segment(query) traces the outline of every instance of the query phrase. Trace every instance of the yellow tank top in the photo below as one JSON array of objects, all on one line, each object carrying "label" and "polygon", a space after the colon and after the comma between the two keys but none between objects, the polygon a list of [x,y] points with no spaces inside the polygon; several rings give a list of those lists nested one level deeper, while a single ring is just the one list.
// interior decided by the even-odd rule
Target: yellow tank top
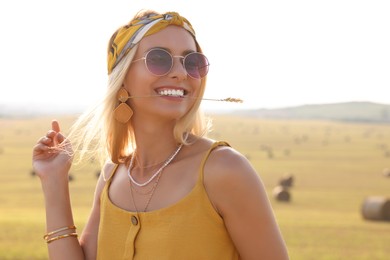
[{"label": "yellow tank top", "polygon": [[97,260],[106,260],[110,259],[117,260],[123,259],[156,260],[222,260],[239,259],[238,253],[224,225],[223,220],[213,207],[209,199],[203,183],[203,168],[210,153],[215,147],[228,144],[224,142],[215,142],[203,158],[199,171],[199,178],[193,190],[177,203],[169,207],[147,212],[129,212],[114,205],[109,199],[108,190],[112,177],[108,180],[101,194],[101,206],[97,253]]}]

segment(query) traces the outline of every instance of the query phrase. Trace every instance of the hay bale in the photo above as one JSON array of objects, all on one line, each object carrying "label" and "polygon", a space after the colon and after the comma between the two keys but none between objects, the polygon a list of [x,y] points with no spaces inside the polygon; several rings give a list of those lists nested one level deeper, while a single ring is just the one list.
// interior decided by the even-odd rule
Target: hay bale
[{"label": "hay bale", "polygon": [[362,213],[363,218],[369,220],[386,220],[390,221],[390,200],[387,198],[379,196],[370,196],[365,199],[363,203],[361,211]]},{"label": "hay bale", "polygon": [[274,198],[278,201],[285,202],[289,202],[291,200],[291,196],[289,191],[288,188],[287,188],[283,186],[279,185],[274,188],[272,193]]},{"label": "hay bale", "polygon": [[383,171],[383,175],[386,177],[390,177],[390,168],[384,168]]},{"label": "hay bale", "polygon": [[293,185],[294,179],[293,175],[289,174],[283,177],[279,180],[279,185],[283,186],[284,187],[292,187]]}]

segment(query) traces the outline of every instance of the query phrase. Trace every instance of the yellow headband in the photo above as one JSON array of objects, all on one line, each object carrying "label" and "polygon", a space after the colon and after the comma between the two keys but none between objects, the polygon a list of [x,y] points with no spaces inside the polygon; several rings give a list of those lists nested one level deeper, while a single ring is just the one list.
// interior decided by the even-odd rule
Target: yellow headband
[{"label": "yellow headband", "polygon": [[174,12],[168,12],[164,14],[157,14],[153,13],[145,15],[132,21],[128,24],[118,29],[111,39],[108,51],[108,74],[110,74],[117,65],[137,43],[146,36],[153,34],[160,31],[170,25],[174,25],[181,26],[192,34],[195,40],[195,32],[187,19]]}]

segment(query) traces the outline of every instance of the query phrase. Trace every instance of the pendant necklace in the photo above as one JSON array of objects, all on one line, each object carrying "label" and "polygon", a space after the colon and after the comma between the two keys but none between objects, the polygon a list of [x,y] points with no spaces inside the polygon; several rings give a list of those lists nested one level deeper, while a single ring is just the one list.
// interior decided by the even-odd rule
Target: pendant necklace
[{"label": "pendant necklace", "polygon": [[[153,185],[153,186],[150,191],[149,191],[144,195],[150,194],[148,198],[144,208],[142,212],[146,212],[147,209],[153,196],[154,192],[155,191],[158,184],[159,180],[162,175],[163,174],[160,174]],[[139,211],[136,205],[134,197],[133,190],[135,190],[138,194],[140,193],[136,190],[134,188],[131,182],[130,183],[130,187],[132,199],[133,204],[137,213],[139,212]]]},{"label": "pendant necklace", "polygon": [[150,179],[143,183],[139,183],[134,180],[131,175],[131,168],[133,167],[134,159],[135,156],[132,156],[129,166],[128,170],[128,174],[129,180],[132,199],[136,212],[139,212],[136,205],[134,198],[133,192],[133,188],[138,194],[139,192],[133,187],[132,183],[133,184],[139,187],[143,187],[150,183],[153,179],[157,177],[157,178],[151,189],[144,194],[140,195],[145,195],[150,194],[145,206],[142,212],[146,212],[147,207],[148,207],[151,200],[158,184],[161,176],[163,175],[161,174],[165,167],[167,167],[176,156],[182,148],[183,144],[181,144],[177,149],[165,162],[156,172],[156,173],[152,175]]}]

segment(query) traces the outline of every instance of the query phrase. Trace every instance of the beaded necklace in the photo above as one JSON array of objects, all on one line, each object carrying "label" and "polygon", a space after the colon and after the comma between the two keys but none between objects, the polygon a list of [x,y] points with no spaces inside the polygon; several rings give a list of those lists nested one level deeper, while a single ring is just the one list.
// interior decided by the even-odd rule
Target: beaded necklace
[{"label": "beaded necklace", "polygon": [[165,169],[164,168],[168,166],[170,162],[174,159],[181,149],[183,145],[182,143],[177,149],[165,162],[156,172],[156,173],[152,175],[150,179],[143,183],[139,183],[134,180],[131,175],[131,168],[133,167],[134,157],[134,153],[130,161],[129,167],[128,170],[128,174],[132,199],[132,201],[136,210],[136,212],[139,212],[136,205],[134,198],[133,189],[138,193],[134,188],[132,184],[133,184],[139,187],[143,187],[150,183],[154,178],[158,177],[150,191],[149,191],[144,195],[150,194],[150,195],[142,212],[146,212],[146,210],[152,198],[159,181],[161,176],[162,176],[161,172]]},{"label": "beaded necklace", "polygon": [[131,158],[130,163],[128,169],[128,176],[131,182],[139,187],[142,187],[147,185],[148,184],[161,173],[164,168],[174,159],[181,149],[183,145],[182,143],[177,149],[165,162],[150,178],[150,179],[143,183],[139,183],[136,181],[134,179],[131,175],[131,169],[133,166],[135,156],[133,155]]}]

